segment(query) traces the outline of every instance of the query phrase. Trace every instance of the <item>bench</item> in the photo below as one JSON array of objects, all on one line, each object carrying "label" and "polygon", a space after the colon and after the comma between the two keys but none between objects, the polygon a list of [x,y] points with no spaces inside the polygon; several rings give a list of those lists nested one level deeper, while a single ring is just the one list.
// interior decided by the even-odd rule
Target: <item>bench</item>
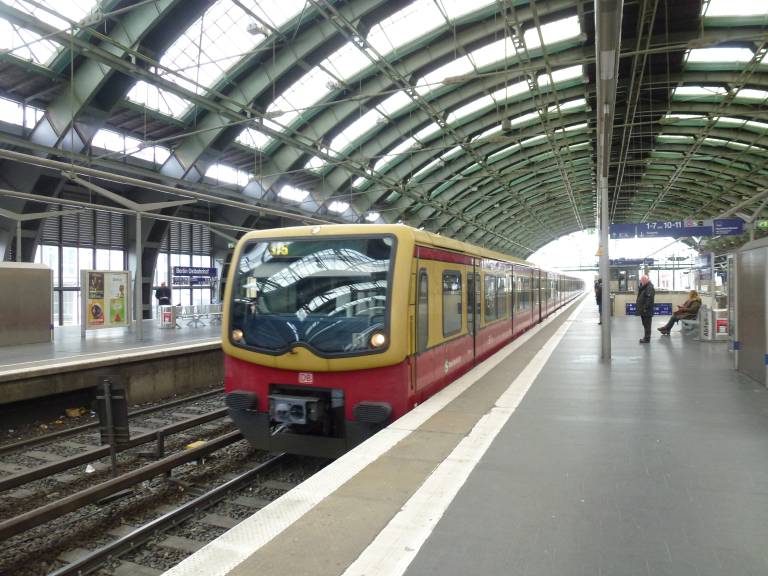
[{"label": "bench", "polygon": [[681,325],[681,331],[684,335],[688,335],[692,336],[698,333],[699,324],[698,315],[696,319],[684,319],[680,321]]}]

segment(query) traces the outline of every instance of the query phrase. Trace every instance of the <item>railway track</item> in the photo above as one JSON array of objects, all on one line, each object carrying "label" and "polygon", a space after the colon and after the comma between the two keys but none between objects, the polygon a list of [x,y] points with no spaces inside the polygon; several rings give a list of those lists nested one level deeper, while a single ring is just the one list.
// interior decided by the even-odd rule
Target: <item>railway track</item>
[{"label": "railway track", "polygon": [[[280,456],[274,458],[250,448],[233,429],[222,406],[220,389],[130,413],[131,437],[120,449],[117,476],[110,475],[109,446],[100,446],[96,423],[20,441],[0,447],[0,571],[0,575],[28,576],[43,574],[128,574],[132,576],[160,573],[292,487],[319,467],[298,462],[298,469],[307,468],[308,472],[283,471],[285,463],[296,458]],[[264,479],[274,469],[281,469],[282,479]],[[93,474],[85,474],[85,466],[97,468]]]},{"label": "railway track", "polygon": [[249,448],[236,430],[189,449],[185,450],[0,523],[0,539],[9,551],[17,552],[13,558],[0,556],[0,574],[29,575],[46,574],[83,576],[87,574],[147,576],[161,573],[292,488],[324,465],[325,461],[282,455],[271,455]]},{"label": "railway track", "polygon": [[130,439],[117,448],[116,469],[110,467],[110,446],[101,445],[96,423],[35,438],[28,439],[5,446],[0,451],[0,523],[40,507],[41,502],[46,503],[81,491],[100,482],[111,475],[122,474],[141,467],[149,460],[159,460],[171,452],[181,450],[191,442],[209,440],[215,436],[233,430],[225,410],[221,405],[222,391],[215,390],[135,411],[130,416]]}]

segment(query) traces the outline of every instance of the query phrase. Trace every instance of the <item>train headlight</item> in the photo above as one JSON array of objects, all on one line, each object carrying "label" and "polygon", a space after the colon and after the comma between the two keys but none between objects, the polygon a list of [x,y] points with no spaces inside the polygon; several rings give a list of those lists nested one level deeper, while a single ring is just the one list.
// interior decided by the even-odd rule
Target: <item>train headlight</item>
[{"label": "train headlight", "polygon": [[374,348],[379,348],[385,345],[387,340],[385,335],[380,332],[376,332],[371,336],[370,341],[370,345]]},{"label": "train headlight", "polygon": [[241,342],[243,338],[244,335],[241,329],[236,329],[232,331],[231,337],[234,342]]}]

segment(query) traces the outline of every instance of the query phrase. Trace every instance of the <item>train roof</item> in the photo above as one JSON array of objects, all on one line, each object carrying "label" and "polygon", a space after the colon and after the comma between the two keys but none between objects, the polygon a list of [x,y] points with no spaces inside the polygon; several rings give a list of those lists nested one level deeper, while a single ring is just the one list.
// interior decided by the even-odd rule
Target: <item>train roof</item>
[{"label": "train roof", "polygon": [[498,252],[401,224],[332,224],[330,225],[320,225],[289,227],[270,229],[258,230],[247,233],[242,239],[266,238],[285,238],[298,234],[302,235],[314,233],[320,235],[357,234],[393,234],[399,237],[410,235],[415,243],[490,259],[506,261],[540,269],[547,270],[531,262]]}]

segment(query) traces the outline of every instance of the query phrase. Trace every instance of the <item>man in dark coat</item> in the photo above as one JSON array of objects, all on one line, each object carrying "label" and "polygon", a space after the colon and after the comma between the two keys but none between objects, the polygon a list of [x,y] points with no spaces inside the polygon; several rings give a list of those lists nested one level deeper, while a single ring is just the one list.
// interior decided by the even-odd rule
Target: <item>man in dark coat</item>
[{"label": "man in dark coat", "polygon": [[640,343],[649,343],[650,341],[652,319],[654,308],[655,290],[647,275],[643,275],[640,279],[640,284],[636,304],[636,315],[640,316],[644,329],[644,337],[639,340]]},{"label": "man in dark coat", "polygon": [[598,308],[599,320],[599,324],[601,324],[602,316],[602,279],[598,279],[594,285],[594,290],[596,302]]},{"label": "man in dark coat", "polygon": [[155,297],[158,301],[158,305],[162,306],[165,305],[170,305],[171,301],[171,288],[167,287],[165,282],[162,282],[160,287],[156,289]]}]

